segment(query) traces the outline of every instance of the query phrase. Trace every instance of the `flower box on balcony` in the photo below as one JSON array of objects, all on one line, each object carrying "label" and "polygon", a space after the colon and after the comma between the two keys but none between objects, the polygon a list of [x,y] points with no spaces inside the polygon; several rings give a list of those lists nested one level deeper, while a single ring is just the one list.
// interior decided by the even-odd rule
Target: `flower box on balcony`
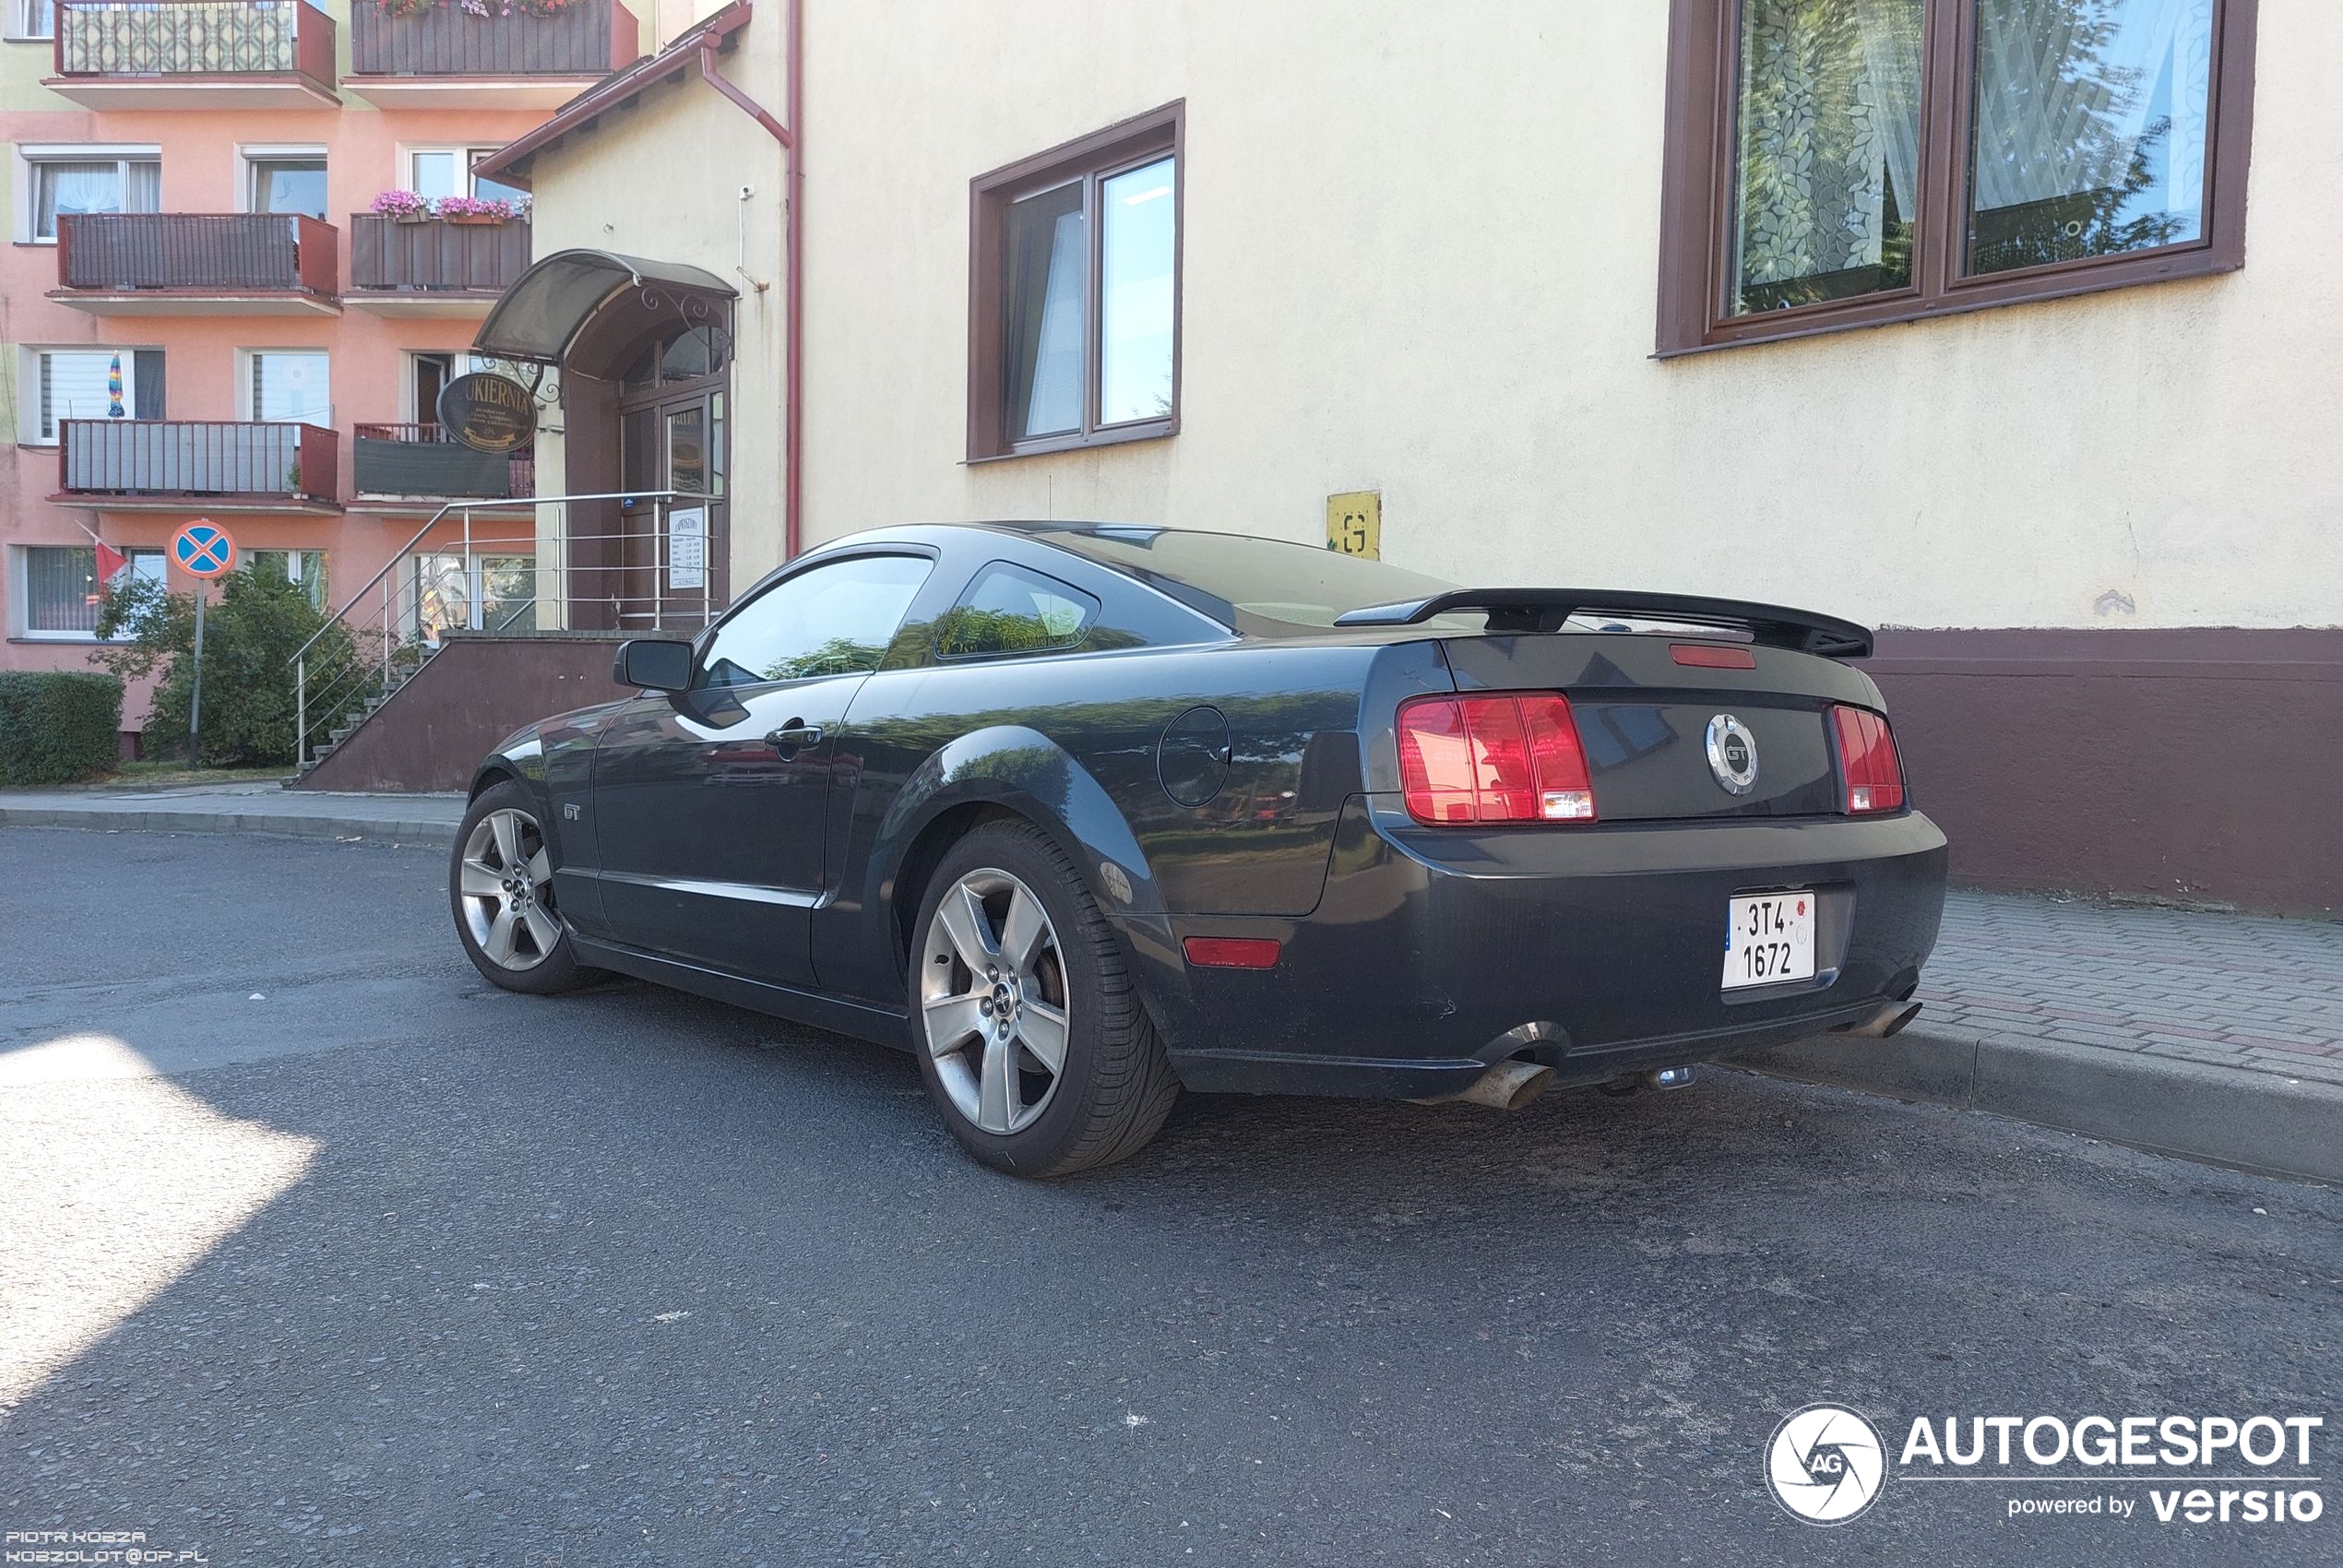
[{"label": "flower box on balcony", "polygon": [[[531,231],[526,217],[494,224],[462,224],[442,217],[413,223],[387,214],[363,213],[351,216],[351,280],[344,303],[381,315],[422,315],[480,314],[494,295],[513,283],[529,265]],[[448,302],[467,298],[472,303],[460,311]]]}]

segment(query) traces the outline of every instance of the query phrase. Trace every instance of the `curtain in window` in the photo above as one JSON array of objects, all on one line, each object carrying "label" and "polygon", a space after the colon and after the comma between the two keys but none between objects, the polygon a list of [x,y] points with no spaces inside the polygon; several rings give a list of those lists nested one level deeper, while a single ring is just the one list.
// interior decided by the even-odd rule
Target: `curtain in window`
[{"label": "curtain in window", "polygon": [[82,162],[45,161],[37,165],[36,236],[54,237],[58,216],[124,211],[122,167],[114,160]]},{"label": "curtain in window", "polygon": [[123,165],[124,176],[123,198],[120,210],[131,213],[155,213],[160,211],[160,162],[156,160],[129,160]]},{"label": "curtain in window", "polygon": [[1007,436],[1014,441],[1080,429],[1085,394],[1084,348],[1087,247],[1082,209],[1082,186],[1078,184],[1025,198],[1010,207],[1007,222],[1008,269],[1005,323],[1007,339]]},{"label": "curtain in window", "polygon": [[2201,233],[2214,0],[1980,0],[1973,182],[1972,270],[1995,270],[2196,239]]},{"label": "curtain in window", "polygon": [[32,547],[22,552],[26,570],[27,629],[32,633],[55,632],[94,633],[101,597],[96,577],[95,550],[74,547]]},{"label": "curtain in window", "polygon": [[132,417],[141,420],[161,420],[165,418],[164,351],[161,350],[139,350],[135,351],[130,363],[133,374]]},{"label": "curtain in window", "polygon": [[252,355],[252,418],[260,421],[303,422],[327,427],[332,422],[327,354],[319,352],[259,352]]},{"label": "curtain in window", "polygon": [[[1751,305],[1794,303],[1909,281],[1909,226],[1917,208],[1921,36],[1923,18],[1921,0],[1750,0],[1744,13],[1741,145],[1742,286],[1838,278],[1811,291],[1778,290]],[[1863,269],[1878,269],[1884,276],[1844,278]]]},{"label": "curtain in window", "polygon": [[1917,208],[1923,0],[1744,0],[1742,38],[1742,78],[1738,118],[1737,270],[1728,308],[1739,312],[1798,305],[1907,285],[1910,279],[1910,232]]}]

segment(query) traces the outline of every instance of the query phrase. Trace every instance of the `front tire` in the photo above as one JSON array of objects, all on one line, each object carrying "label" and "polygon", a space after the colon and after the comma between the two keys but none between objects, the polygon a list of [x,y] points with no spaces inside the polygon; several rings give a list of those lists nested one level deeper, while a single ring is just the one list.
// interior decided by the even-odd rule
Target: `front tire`
[{"label": "front tire", "polygon": [[525,785],[507,779],[482,792],[470,805],[458,832],[449,871],[449,894],[454,921],[467,955],[484,978],[503,989],[529,994],[551,994],[589,983],[598,974],[577,962],[569,929],[560,911],[553,876],[552,848],[537,814],[538,804]]},{"label": "front tire", "polygon": [[1178,1095],[1178,1083],[1137,994],[1113,932],[1069,857],[1038,828],[1022,822],[981,826],[948,850],[929,882],[913,931],[909,976],[914,1042],[929,1095],[955,1137],[975,1158],[1027,1177],[1053,1177],[1112,1163],[1137,1152],[1158,1133]]}]

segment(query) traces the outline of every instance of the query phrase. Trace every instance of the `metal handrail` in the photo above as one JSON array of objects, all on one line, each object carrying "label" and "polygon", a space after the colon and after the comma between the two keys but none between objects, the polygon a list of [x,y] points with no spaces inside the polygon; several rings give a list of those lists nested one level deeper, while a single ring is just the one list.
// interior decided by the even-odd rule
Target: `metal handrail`
[{"label": "metal handrail", "polygon": [[[310,758],[313,706],[327,724],[379,676],[386,698],[399,682],[395,678],[401,657],[390,578],[452,513],[463,518],[462,556],[468,564],[477,557],[476,544],[520,544],[520,540],[475,540],[472,525],[474,513],[503,513],[578,502],[608,502],[715,505],[725,497],[702,493],[670,489],[485,499],[453,499],[442,504],[407,540],[317,628],[287,660],[294,668],[298,759],[305,764]],[[347,637],[374,635],[372,602],[380,600],[381,663],[344,659],[325,671],[322,692],[311,692],[309,658],[322,638],[338,629]],[[565,596],[575,571],[566,555],[571,545],[603,539],[642,538],[639,533],[575,535],[565,527],[554,537]],[[505,631],[525,612],[545,600],[541,590],[533,588],[528,600],[506,614],[496,629]],[[539,539],[532,516],[529,539],[532,582],[544,568],[535,561]],[[417,580],[418,605],[425,593],[446,604],[439,586]],[[469,619],[477,626],[482,603],[468,602]],[[352,613],[368,605],[368,625],[362,626]],[[712,613],[714,607],[702,589],[703,609]],[[450,538],[445,544],[452,551],[459,541]],[[429,653],[415,653],[417,663]]]},{"label": "metal handrail", "polygon": [[405,543],[393,552],[376,572],[287,659],[288,664],[300,658],[366,598],[451,511],[458,514],[589,501],[662,500],[720,503],[725,497],[674,490],[660,490],[452,501],[444,503]]}]

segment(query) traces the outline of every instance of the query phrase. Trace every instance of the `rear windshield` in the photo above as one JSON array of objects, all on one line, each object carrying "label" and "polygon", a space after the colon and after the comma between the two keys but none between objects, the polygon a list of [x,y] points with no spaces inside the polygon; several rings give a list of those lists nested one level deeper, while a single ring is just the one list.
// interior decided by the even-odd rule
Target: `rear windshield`
[{"label": "rear windshield", "polygon": [[1330,627],[1344,612],[1370,606],[1426,599],[1457,585],[1374,561],[1304,545],[1257,538],[1134,526],[1047,533],[1050,542],[1133,576],[1239,631],[1274,634],[1278,629]]}]

